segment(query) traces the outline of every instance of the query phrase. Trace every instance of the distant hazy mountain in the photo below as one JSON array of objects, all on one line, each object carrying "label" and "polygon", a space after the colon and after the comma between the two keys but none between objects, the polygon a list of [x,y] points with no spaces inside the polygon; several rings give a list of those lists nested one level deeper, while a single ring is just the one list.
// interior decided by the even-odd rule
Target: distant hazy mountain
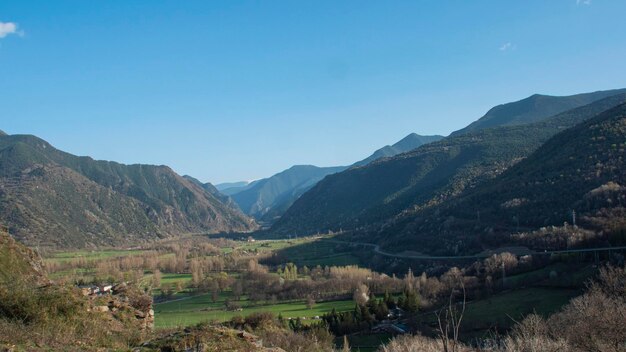
[{"label": "distant hazy mountain", "polygon": [[377,150],[367,158],[353,164],[352,166],[362,166],[368,164],[373,161],[386,157],[391,157],[412,150],[425,144],[437,141],[445,137],[437,135],[431,136],[422,136],[415,133],[411,133],[395,144],[385,146]]},{"label": "distant hazy mountain", "polygon": [[[490,180],[530,154],[551,137],[561,131],[626,101],[626,94],[619,94],[532,124],[502,126],[478,130],[448,137],[422,146],[409,152],[356,168],[352,168],[327,177],[298,199],[270,230],[277,234],[288,234],[297,233],[303,235],[331,230],[363,229],[374,224],[382,224],[406,212],[417,212],[437,205],[486,180]],[[528,120],[537,120],[529,116]]]},{"label": "distant hazy mountain", "polygon": [[265,179],[259,180],[244,190],[232,195],[232,197],[242,210],[247,214],[266,221],[272,221],[264,216],[270,212],[273,216],[279,216],[283,210],[289,207],[292,202],[326,176],[343,170],[347,167],[342,166],[338,167],[318,167],[311,165],[296,165],[284,171]]},{"label": "distant hazy mountain", "polygon": [[553,96],[536,94],[522,100],[496,106],[491,109],[481,118],[462,129],[451,134],[456,135],[468,132],[491,127],[522,124],[535,122],[571,109],[586,105],[598,100],[618,94],[626,92],[626,89],[617,89],[615,90],[600,91],[589,93],[585,93],[568,96]]},{"label": "distant hazy mountain", "polygon": [[[347,166],[329,167],[320,167],[309,165],[298,165],[267,178],[251,182],[237,182],[220,184],[215,187],[222,193],[231,197],[245,213],[267,223],[272,223],[277,219],[305,192],[326,176],[345,170]],[[369,157],[350,166],[362,166],[381,158],[393,156],[416,148],[424,144],[441,139],[443,136],[422,136],[412,133],[393,145],[384,147],[376,151]]]},{"label": "distant hazy mountain", "polygon": [[216,189],[220,191],[231,188],[236,188],[243,187],[247,186],[250,182],[246,181],[241,181],[237,182],[229,182],[217,184],[215,186]]},{"label": "distant hazy mountain", "polygon": [[237,182],[234,182],[222,183],[215,185],[215,188],[223,194],[227,195],[231,195],[237,193],[246,189],[250,187],[255,181],[250,182],[248,181],[241,181]]},{"label": "distant hazy mountain", "polygon": [[78,157],[58,150],[44,140],[28,135],[0,135],[0,223],[8,225],[15,237],[31,245],[43,245],[71,247],[130,245],[167,236],[192,232],[216,232],[247,231],[255,228],[255,223],[243,214],[222,202],[216,195],[217,191],[210,191],[179,175],[166,166],[142,165],[127,165],[106,161],[97,161],[87,157]]}]

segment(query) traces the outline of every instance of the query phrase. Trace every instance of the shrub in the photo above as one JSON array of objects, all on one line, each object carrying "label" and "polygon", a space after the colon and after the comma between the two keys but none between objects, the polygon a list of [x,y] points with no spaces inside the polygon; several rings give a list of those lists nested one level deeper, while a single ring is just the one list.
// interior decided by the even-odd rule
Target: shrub
[{"label": "shrub", "polygon": [[[381,347],[378,351],[381,352],[439,352],[444,351],[443,343],[441,341],[419,335],[410,336],[408,335],[403,335],[393,339],[386,345]],[[461,352],[472,351],[467,346],[460,345],[457,351]]]}]

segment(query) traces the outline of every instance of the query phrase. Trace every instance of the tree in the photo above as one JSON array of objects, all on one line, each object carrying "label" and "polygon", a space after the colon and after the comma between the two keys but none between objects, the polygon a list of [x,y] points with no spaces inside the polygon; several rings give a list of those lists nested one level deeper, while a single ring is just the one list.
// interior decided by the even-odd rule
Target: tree
[{"label": "tree", "polygon": [[346,335],[343,336],[343,341],[342,352],[350,352],[351,350],[348,339]]},{"label": "tree", "polygon": [[218,300],[220,291],[219,286],[215,280],[211,280],[210,284],[209,289],[211,293],[211,298],[212,302],[216,302]]},{"label": "tree", "polygon": [[396,303],[394,299],[389,293],[386,289],[383,300],[386,305],[388,309],[394,308],[396,305]]},{"label": "tree", "polygon": [[419,310],[420,302],[420,298],[418,293],[414,291],[410,291],[406,293],[406,299],[404,302],[404,309],[410,312],[416,312]]},{"label": "tree", "polygon": [[191,264],[191,268],[190,268],[192,276],[192,283],[194,287],[199,287],[201,283],[201,282],[204,278],[204,274],[203,269],[199,262],[195,261],[192,261]]},{"label": "tree", "polygon": [[389,315],[389,310],[386,303],[382,300],[379,300],[377,306],[376,304],[375,312],[375,316],[377,320],[381,321],[387,318],[388,313]]},{"label": "tree", "polygon": [[465,311],[466,303],[465,287],[462,283],[463,296],[462,307],[460,311],[457,308],[457,306],[453,299],[454,297],[454,290],[451,290],[449,298],[448,305],[435,313],[438,323],[438,334],[442,344],[444,352],[457,352],[462,348],[462,344],[459,341],[459,334],[461,322]]},{"label": "tree", "polygon": [[364,305],[368,302],[369,298],[369,289],[366,285],[362,284],[359,284],[354,292],[353,297],[354,301],[360,306]]},{"label": "tree", "polygon": [[416,288],[415,286],[417,281],[411,269],[412,268],[409,268],[407,274],[404,279],[405,289],[406,290],[412,290]]},{"label": "tree", "polygon": [[407,298],[405,292],[404,292],[398,297],[397,302],[397,306],[404,309],[405,307]]},{"label": "tree", "polygon": [[370,312],[369,308],[367,306],[363,305],[362,304],[359,308],[361,312],[361,319],[366,322],[371,323],[374,319],[374,318]]},{"label": "tree", "polygon": [[284,276],[285,280],[297,280],[298,273],[298,269],[296,265],[293,263],[288,263],[285,268],[285,274]]},{"label": "tree", "polygon": [[241,281],[239,280],[237,280],[234,284],[232,288],[232,293],[235,300],[239,301],[243,292],[243,286]]},{"label": "tree", "polygon": [[282,313],[279,313],[279,314],[277,318],[279,325],[280,326],[284,328],[285,326],[286,328],[286,322],[283,316],[282,317]]},{"label": "tree", "polygon": [[310,294],[308,297],[307,295],[306,303],[307,309],[312,309],[316,303],[314,299]]},{"label": "tree", "polygon": [[161,280],[162,276],[161,272],[157,269],[155,270],[154,270],[152,278],[152,287],[157,288],[159,288],[161,285]]}]

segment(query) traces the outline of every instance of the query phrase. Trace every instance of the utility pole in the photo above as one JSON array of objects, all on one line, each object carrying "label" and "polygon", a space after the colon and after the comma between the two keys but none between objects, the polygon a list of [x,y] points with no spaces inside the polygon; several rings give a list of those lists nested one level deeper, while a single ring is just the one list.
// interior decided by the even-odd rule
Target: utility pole
[{"label": "utility pole", "polygon": [[572,221],[574,228],[576,225],[576,214],[575,210],[572,210]]}]

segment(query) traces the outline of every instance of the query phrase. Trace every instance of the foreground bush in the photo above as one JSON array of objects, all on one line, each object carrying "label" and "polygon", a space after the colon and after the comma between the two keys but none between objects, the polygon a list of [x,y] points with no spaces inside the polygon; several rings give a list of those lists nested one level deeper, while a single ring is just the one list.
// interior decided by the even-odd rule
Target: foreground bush
[{"label": "foreground bush", "polygon": [[[405,335],[394,338],[386,345],[379,349],[380,352],[440,352],[444,351],[444,347],[441,341],[419,335],[412,336]],[[464,352],[471,351],[471,349],[461,344],[456,346],[458,347],[457,352]]]},{"label": "foreground bush", "polygon": [[[113,298],[105,297],[91,301],[75,288],[52,284],[40,287],[32,286],[31,282],[17,280],[0,285],[0,343],[28,346],[33,345],[56,349],[69,346],[104,347],[120,349],[137,344],[146,336],[146,330],[142,328],[135,316],[138,312],[130,305],[124,305],[116,298],[114,302],[120,307],[116,312],[95,312],[93,306],[105,304]],[[135,297],[141,297],[139,292]]]}]

